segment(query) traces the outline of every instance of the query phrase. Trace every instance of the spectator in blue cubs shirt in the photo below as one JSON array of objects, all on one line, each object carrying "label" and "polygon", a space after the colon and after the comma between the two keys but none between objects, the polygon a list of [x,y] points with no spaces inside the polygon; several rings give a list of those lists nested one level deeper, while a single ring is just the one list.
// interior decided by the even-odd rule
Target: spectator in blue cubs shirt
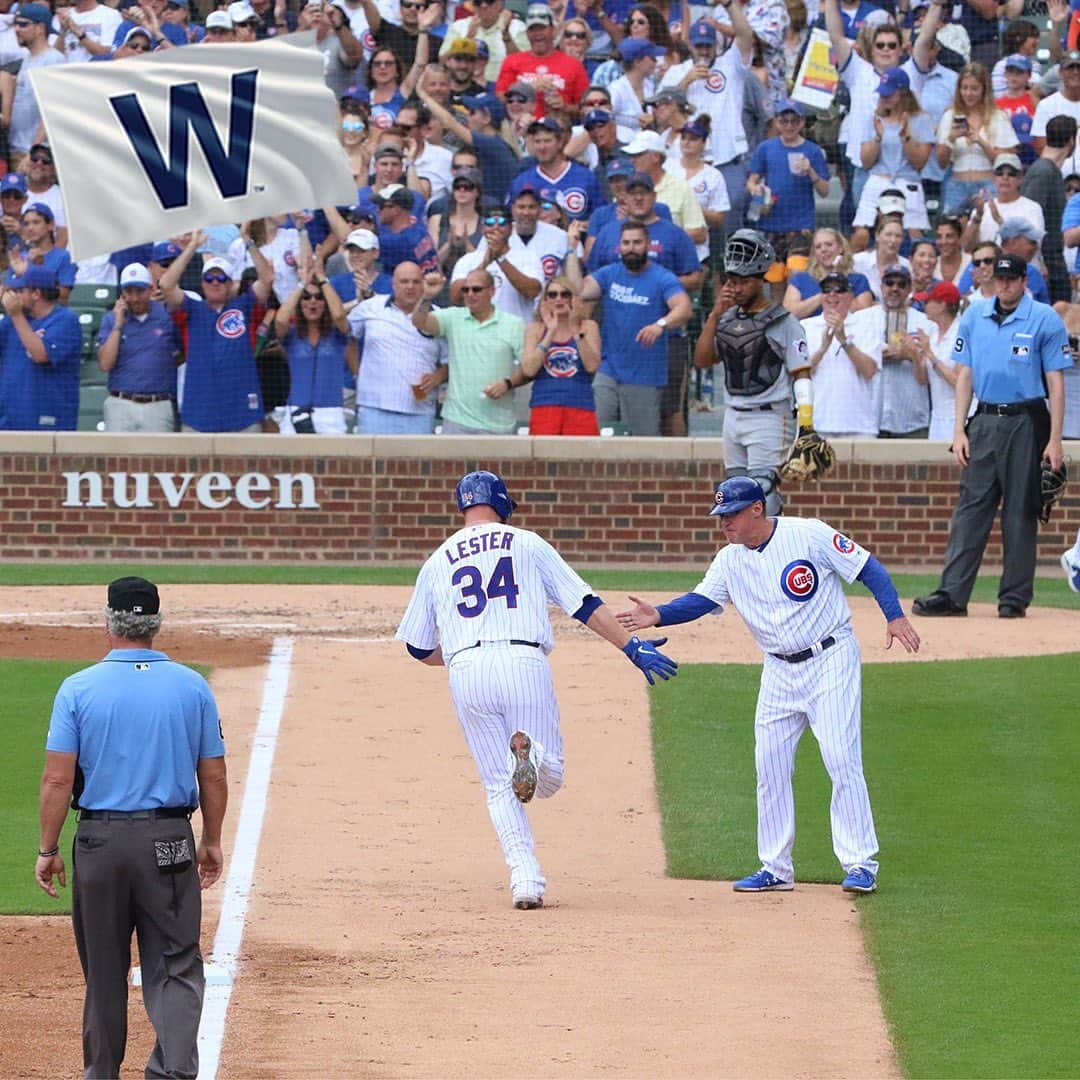
[{"label": "spectator in blue cubs shirt", "polygon": [[570,220],[587,220],[603,200],[597,180],[592,171],[566,157],[564,151],[568,136],[560,122],[550,116],[533,121],[526,130],[536,163],[517,175],[511,186],[511,197],[515,196],[524,186],[532,186],[543,194],[550,192]]},{"label": "spectator in blue cubs shirt", "polygon": [[351,306],[353,302],[359,302],[375,295],[390,295],[393,278],[379,268],[380,246],[378,235],[369,228],[359,228],[351,230],[343,244],[347,270],[329,277],[329,282],[344,304]]},{"label": "spectator in blue cubs shirt", "polygon": [[402,147],[393,143],[404,142],[400,134],[386,133],[380,137],[380,144],[372,159],[373,182],[358,189],[357,203],[362,205],[374,203],[375,193],[390,185],[400,185],[412,191],[412,213],[418,219],[423,220],[426,199],[419,188],[419,179],[411,162],[406,168]]},{"label": "spectator in blue cubs shirt", "polygon": [[[205,37],[205,29],[200,25],[191,23],[189,0],[166,0],[161,19],[163,33],[175,44],[173,32],[166,31],[166,26],[171,25],[182,29],[187,44],[196,44],[202,42]],[[275,32],[272,24],[268,31],[264,26],[264,32],[259,36],[266,36]],[[259,4],[254,6],[268,6],[267,0],[259,0]],[[291,16],[293,20],[293,28],[295,28],[295,16]]]},{"label": "spectator in blue cubs shirt", "polygon": [[379,213],[379,225],[378,234],[382,268],[384,272],[391,275],[399,263],[409,261],[417,263],[425,273],[438,269],[437,253],[427,229],[413,213],[413,193],[400,184],[391,184],[376,193],[374,201]]},{"label": "spectator in blue cubs shirt", "polygon": [[[889,13],[882,8],[865,0],[843,0],[840,4],[840,14],[845,37],[854,42],[864,25],[889,22]],[[824,12],[821,12],[814,24],[816,28],[826,29]]]},{"label": "spectator in blue cubs shirt", "polygon": [[47,267],[31,263],[20,277],[4,285],[2,304],[6,317],[0,323],[0,431],[33,430],[55,431],[76,430],[78,418],[80,361],[82,345],[81,329],[76,314],[58,302],[59,292],[56,273]]},{"label": "spectator in blue cubs shirt", "polygon": [[113,309],[104,316],[98,336],[98,363],[101,370],[108,373],[108,395],[104,404],[105,430],[112,432],[171,432],[175,431],[176,367],[181,354],[177,329],[164,304],[151,299],[152,277],[147,266],[135,263],[124,267],[120,275],[120,296]]},{"label": "spectator in blue cubs shirt", "polygon": [[207,259],[202,266],[203,300],[190,297],[178,286],[183,273],[206,236],[195,232],[158,283],[170,312],[183,310],[187,318],[188,345],[181,419],[183,431],[216,432],[261,432],[264,412],[251,335],[272,292],[273,268],[249,235],[244,243],[258,276],[248,292],[234,296],[231,262],[218,256]]},{"label": "spectator in blue cubs shirt", "polygon": [[10,268],[4,283],[10,285],[17,276],[21,276],[29,265],[40,265],[48,269],[56,276],[60,302],[65,303],[75,282],[76,268],[67,250],[55,245],[55,221],[52,209],[45,203],[32,202],[24,206],[21,218],[21,237],[19,246],[9,249]]},{"label": "spectator in blue cubs shirt", "polygon": [[814,193],[822,197],[827,196],[829,187],[829,170],[825,154],[818,145],[804,138],[805,111],[801,103],[784,99],[776,108],[776,119],[779,135],[764,141],[757,147],[750,161],[747,188],[751,195],[761,194],[763,184],[772,193],[773,205],[769,211],[754,226],[766,233],[808,232],[816,226]]},{"label": "spectator in blue cubs shirt", "polygon": [[648,258],[649,236],[646,226],[630,218],[621,225],[620,261],[601,268],[583,280],[580,259],[572,250],[566,260],[566,275],[585,301],[602,300],[601,364],[593,383],[599,427],[617,421],[627,426],[632,435],[653,436],[660,435],[661,405],[669,374],[667,332],[684,328],[693,313],[689,297],[676,276]]}]

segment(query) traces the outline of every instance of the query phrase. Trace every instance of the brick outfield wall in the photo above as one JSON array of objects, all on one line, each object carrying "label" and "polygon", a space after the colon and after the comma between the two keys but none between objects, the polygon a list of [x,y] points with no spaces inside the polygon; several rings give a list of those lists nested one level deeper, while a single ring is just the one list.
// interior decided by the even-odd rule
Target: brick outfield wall
[{"label": "brick outfield wall", "polygon": [[[506,456],[441,458],[367,455],[326,457],[234,454],[218,455],[8,452],[0,445],[0,558],[11,560],[152,560],[377,563],[418,563],[460,523],[451,496],[459,475],[479,466],[500,471],[521,506],[515,523],[542,533],[574,564],[703,566],[716,550],[720,530],[705,516],[722,466],[716,460],[623,460],[539,459],[515,452]],[[857,539],[894,568],[938,566],[942,559],[959,474],[951,464],[854,462],[841,462],[822,483],[789,491],[789,512],[821,517]],[[221,510],[203,508],[196,499],[194,482],[174,510],[154,485],[154,507],[138,509],[62,507],[67,488],[63,472],[100,472],[110,502],[110,473],[225,473],[234,482],[245,473],[311,473],[315,484],[318,509],[246,509],[235,501]],[[1060,507],[1040,540],[1040,562],[1055,567],[1061,551],[1072,544],[1080,517],[1080,499],[1075,494]],[[985,559],[992,568],[1001,558],[996,526]]]}]

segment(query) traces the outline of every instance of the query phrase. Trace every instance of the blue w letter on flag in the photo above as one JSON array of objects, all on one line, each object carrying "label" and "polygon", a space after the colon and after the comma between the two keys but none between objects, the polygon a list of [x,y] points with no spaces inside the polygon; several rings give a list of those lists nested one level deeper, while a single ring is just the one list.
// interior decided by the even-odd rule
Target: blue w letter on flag
[{"label": "blue w letter on flag", "polygon": [[132,93],[110,97],[110,103],[164,209],[183,207],[188,203],[189,124],[199,142],[222,198],[241,196],[247,194],[258,70],[236,73],[232,78],[227,153],[223,146],[197,82],[172,85],[169,96],[168,163],[164,158],[136,95]]}]

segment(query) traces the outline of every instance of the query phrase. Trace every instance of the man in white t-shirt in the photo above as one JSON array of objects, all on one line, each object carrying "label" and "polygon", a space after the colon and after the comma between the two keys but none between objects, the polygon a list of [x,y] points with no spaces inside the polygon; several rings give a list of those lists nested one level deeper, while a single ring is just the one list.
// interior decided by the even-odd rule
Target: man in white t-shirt
[{"label": "man in white t-shirt", "polygon": [[873,385],[881,372],[884,322],[881,307],[875,306],[851,313],[851,305],[854,297],[847,275],[832,272],[821,281],[823,314],[803,321],[810,357],[814,388],[814,426],[819,433],[829,439],[844,438],[875,438],[879,434],[878,407]]},{"label": "man in white t-shirt", "polygon": [[421,103],[409,103],[402,106],[395,119],[395,125],[406,131],[406,157],[410,159],[419,179],[428,184],[427,201],[429,205],[434,200],[448,195],[452,181],[452,151],[428,140],[427,136],[431,133],[431,111]]},{"label": "man in white t-shirt", "polygon": [[124,17],[115,9],[99,3],[95,0],[77,0],[73,7],[59,9],[56,14],[56,21],[62,31],[57,38],[57,46],[65,55],[68,62],[86,62],[97,56],[110,56],[114,39]]},{"label": "man in white t-shirt", "polygon": [[749,196],[746,186],[748,145],[742,120],[746,82],[753,53],[753,32],[746,18],[742,0],[730,0],[726,5],[735,37],[725,53],[718,56],[718,37],[714,22],[701,18],[691,26],[688,37],[692,58],[669,69],[661,80],[660,89],[674,88],[682,91],[693,111],[708,113],[711,119],[711,140],[705,155],[723,175],[732,204],[725,222],[729,234],[742,226],[745,209]]},{"label": "man in white t-shirt", "polygon": [[28,202],[45,204],[53,211],[55,228],[54,244],[60,247],[66,247],[68,235],[64,205],[60,189],[56,181],[52,151],[48,144],[38,143],[31,147],[24,166],[27,182]]},{"label": "man in white t-shirt", "polygon": [[1053,116],[1063,115],[1072,116],[1080,125],[1080,50],[1071,50],[1062,57],[1059,66],[1061,89],[1039,101],[1032,123],[1031,132],[1033,148],[1036,154],[1041,154],[1045,146],[1046,125]]},{"label": "man in white t-shirt", "polygon": [[462,257],[455,266],[451,280],[450,296],[453,304],[458,305],[463,302],[462,292],[467,275],[474,270],[488,270],[494,285],[493,306],[499,311],[518,317],[527,323],[533,319],[537,300],[541,292],[544,275],[539,258],[526,247],[511,251],[509,242],[512,229],[510,214],[501,209],[489,209],[483,215],[484,237],[475,251]]},{"label": "man in white t-shirt", "polygon": [[999,233],[1003,223],[1008,219],[1018,218],[1029,222],[1038,233],[1045,233],[1045,223],[1043,210],[1040,204],[1020,194],[1023,173],[1021,161],[1017,155],[1010,152],[996,155],[993,164],[994,182],[997,195],[991,199],[977,197],[975,202],[976,208],[965,230],[964,240],[966,249],[972,250],[977,243],[1000,242]]},{"label": "man in white t-shirt", "polygon": [[8,132],[9,154],[13,156],[24,154],[37,142],[44,130],[40,111],[30,78],[33,69],[65,63],[63,55],[48,43],[53,17],[48,5],[38,2],[21,4],[15,23],[15,33],[18,43],[27,53],[16,76],[5,70],[0,76],[3,99],[9,103],[9,123]]}]

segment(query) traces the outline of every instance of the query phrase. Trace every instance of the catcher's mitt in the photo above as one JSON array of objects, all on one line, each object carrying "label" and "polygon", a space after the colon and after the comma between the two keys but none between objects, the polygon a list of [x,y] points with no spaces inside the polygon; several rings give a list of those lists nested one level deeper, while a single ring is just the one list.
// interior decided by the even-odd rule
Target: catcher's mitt
[{"label": "catcher's mitt", "polygon": [[836,463],[835,453],[829,443],[812,428],[802,428],[799,432],[787,461],[781,466],[780,473],[781,479],[787,482],[808,479],[817,479]]},{"label": "catcher's mitt", "polygon": [[1041,469],[1041,488],[1040,497],[1041,501],[1039,518],[1043,525],[1048,523],[1055,503],[1062,497],[1066,485],[1067,471],[1064,463],[1059,470],[1052,469],[1048,464],[1044,462]]}]

